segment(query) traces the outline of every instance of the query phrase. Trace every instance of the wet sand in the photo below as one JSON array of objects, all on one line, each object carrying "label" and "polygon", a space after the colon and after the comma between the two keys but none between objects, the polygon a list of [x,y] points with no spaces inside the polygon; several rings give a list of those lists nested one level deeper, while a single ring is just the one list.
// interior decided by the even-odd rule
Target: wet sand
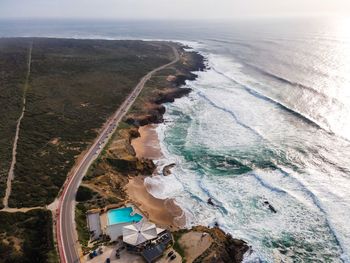
[{"label": "wet sand", "polygon": [[158,137],[156,130],[156,125],[152,124],[148,124],[150,125],[146,125],[139,128],[140,137],[133,139],[131,143],[136,153],[136,157],[141,158],[151,159],[154,160],[162,158],[162,154],[160,148]]},{"label": "wet sand", "polygon": [[155,223],[159,226],[165,228],[169,228],[175,230],[185,226],[186,222],[185,216],[181,208],[171,199],[166,199],[164,200],[156,198],[149,193],[144,183],[144,177],[136,177],[130,178],[129,182],[126,186],[126,191],[129,197],[129,200],[137,205],[140,210],[147,216],[149,220]]}]

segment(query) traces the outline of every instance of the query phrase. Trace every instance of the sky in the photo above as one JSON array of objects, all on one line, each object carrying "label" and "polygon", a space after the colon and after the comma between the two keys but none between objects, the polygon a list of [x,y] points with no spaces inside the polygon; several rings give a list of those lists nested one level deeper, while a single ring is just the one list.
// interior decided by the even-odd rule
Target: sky
[{"label": "sky", "polygon": [[99,19],[230,19],[246,17],[292,16],[337,15],[350,16],[350,0],[0,0],[0,18],[69,18],[86,19],[90,18]]}]

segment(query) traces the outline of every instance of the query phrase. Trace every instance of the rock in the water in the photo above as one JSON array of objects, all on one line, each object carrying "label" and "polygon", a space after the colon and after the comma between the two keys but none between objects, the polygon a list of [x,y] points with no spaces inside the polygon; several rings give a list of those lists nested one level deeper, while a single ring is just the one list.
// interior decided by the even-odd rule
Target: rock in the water
[{"label": "rock in the water", "polygon": [[213,244],[200,256],[192,262],[199,263],[209,263],[213,262],[232,263],[237,263],[242,262],[243,256],[249,249],[249,247],[245,241],[237,239],[235,239],[229,234],[224,233],[220,228],[216,227],[212,228],[208,228],[200,226],[191,229],[197,231],[205,232],[209,233],[213,239]]},{"label": "rock in the water", "polygon": [[265,199],[264,203],[269,209],[271,212],[276,213],[277,213],[277,210],[266,200]]},{"label": "rock in the water", "polygon": [[171,167],[172,169],[175,165],[175,163],[170,164],[165,166],[164,167],[162,172],[164,176],[167,176],[171,174]]},{"label": "rock in the water", "polygon": [[207,202],[209,205],[215,206],[215,205],[212,200],[212,198],[209,198]]}]

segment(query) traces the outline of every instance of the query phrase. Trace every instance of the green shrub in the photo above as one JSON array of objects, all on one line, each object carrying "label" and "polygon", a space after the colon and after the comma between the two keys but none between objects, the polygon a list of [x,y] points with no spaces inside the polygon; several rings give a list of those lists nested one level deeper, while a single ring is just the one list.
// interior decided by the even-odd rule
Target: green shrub
[{"label": "green shrub", "polygon": [[94,194],[94,192],[88,188],[83,186],[80,186],[77,192],[76,197],[76,201],[78,202],[82,202],[87,201],[93,198]]}]

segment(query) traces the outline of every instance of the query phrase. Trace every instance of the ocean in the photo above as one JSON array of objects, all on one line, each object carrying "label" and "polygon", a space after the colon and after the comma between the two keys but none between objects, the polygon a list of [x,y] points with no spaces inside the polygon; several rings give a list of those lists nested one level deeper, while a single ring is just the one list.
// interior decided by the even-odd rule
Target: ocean
[{"label": "ocean", "polygon": [[161,39],[181,41],[206,58],[207,70],[198,73],[198,79],[186,83],[192,90],[190,95],[166,105],[165,122],[157,127],[164,158],[156,162],[159,166],[176,163],[171,175],[166,177],[159,175],[146,180],[146,184],[152,184],[153,195],[160,198],[174,198],[186,213],[188,227],[198,224],[213,226],[217,224],[227,232],[248,242],[252,250],[246,255],[245,262],[350,262],[350,26],[350,20],[325,18],[282,18],[228,21],[73,21],[0,21],[0,36],[37,36],[116,39]]}]

